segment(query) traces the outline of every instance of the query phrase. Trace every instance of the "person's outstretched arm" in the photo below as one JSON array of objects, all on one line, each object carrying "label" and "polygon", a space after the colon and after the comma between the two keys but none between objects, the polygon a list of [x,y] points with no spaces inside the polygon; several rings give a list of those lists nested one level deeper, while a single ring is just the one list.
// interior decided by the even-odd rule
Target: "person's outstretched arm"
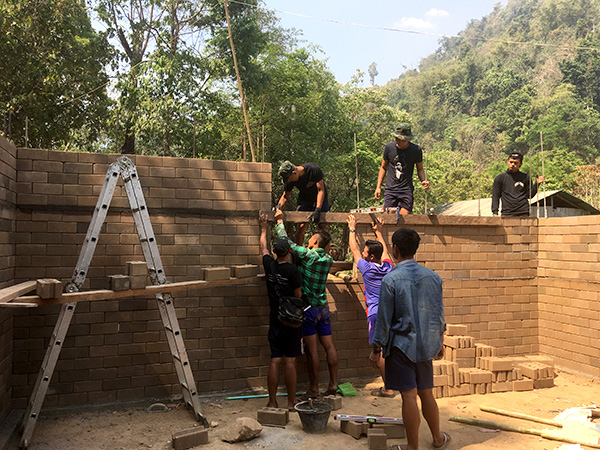
[{"label": "person's outstretched arm", "polygon": [[353,214],[349,214],[347,220],[349,228],[349,243],[352,254],[353,255],[354,263],[358,263],[358,261],[363,257],[359,249],[356,239],[356,219]]},{"label": "person's outstretched arm", "polygon": [[387,259],[391,261],[391,258],[388,252],[387,246],[382,234],[383,222],[380,218],[376,218],[376,221],[372,225],[372,229],[377,239],[383,246],[382,261]]},{"label": "person's outstretched arm", "polygon": [[262,256],[269,255],[270,253],[268,246],[267,236],[268,226],[268,218],[266,214],[262,213],[259,216],[260,231],[260,235],[259,242]]}]

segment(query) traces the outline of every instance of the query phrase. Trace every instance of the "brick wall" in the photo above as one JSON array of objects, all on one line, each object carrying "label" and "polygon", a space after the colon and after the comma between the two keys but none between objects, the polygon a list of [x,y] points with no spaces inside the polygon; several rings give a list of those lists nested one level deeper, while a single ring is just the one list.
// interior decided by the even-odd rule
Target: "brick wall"
[{"label": "brick wall", "polygon": [[[443,277],[447,322],[467,324],[476,341],[497,346],[501,355],[555,351],[546,336],[553,336],[538,314],[545,314],[547,300],[538,307],[538,271],[544,278],[550,265],[564,257],[540,246],[540,265],[538,270],[538,245],[545,245],[554,221],[571,219],[542,219],[538,244],[538,219],[482,218],[411,216],[405,219],[405,225],[416,229],[423,238],[417,259]],[[198,279],[199,267],[259,263],[257,210],[270,208],[271,164],[134,156],[167,277],[171,282]],[[3,169],[1,186],[13,186],[4,192],[17,191],[16,211],[10,201],[3,203],[4,222],[14,233],[0,232],[0,237],[9,243],[0,247],[12,264],[6,284],[43,277],[70,279],[109,165],[118,155],[78,154],[33,149],[2,151],[15,169]],[[83,302],[78,305],[46,399],[45,406],[108,402],[180,393],[154,298]],[[174,294],[179,321],[200,393],[265,385],[269,354],[266,338],[269,316],[264,285],[232,286]],[[9,368],[12,348],[12,381],[3,378],[5,397],[12,384],[12,408],[24,407],[39,370],[59,309],[56,305],[15,311],[11,320],[7,309],[0,309],[0,323],[8,323],[10,328],[3,328],[0,348],[7,348]],[[360,286],[341,282],[328,283],[329,297],[334,320],[334,339],[340,355],[340,380],[376,374],[365,364],[368,355],[367,330]],[[120,182],[117,188],[83,288],[99,289],[108,287],[107,276],[125,272],[125,261],[143,259],[128,203]],[[575,360],[571,366],[587,373],[597,373],[600,363],[588,358],[587,366]],[[589,311],[573,313],[573,320],[597,310],[587,296]],[[587,250],[598,262],[598,244],[588,244]],[[561,302],[570,293],[553,291],[553,301]],[[303,358],[298,362],[300,382],[306,381]],[[359,224],[359,237],[371,234],[367,224]],[[586,293],[594,292],[597,300],[597,284],[587,283]],[[591,234],[592,225],[582,225],[581,234]],[[386,226],[388,242],[397,225]],[[567,354],[560,362],[568,367],[570,362]],[[326,377],[326,366],[322,360],[322,376]],[[573,257],[582,248],[572,247]]]},{"label": "brick wall", "polygon": [[[445,312],[447,323],[468,324],[470,334],[479,342],[498,347],[499,354],[508,355],[538,352],[537,305],[537,296],[535,280],[537,267],[536,219],[494,219],[482,220],[464,217],[452,218],[446,215],[444,225],[437,224],[429,216],[410,216],[406,221],[406,225],[416,230],[422,239],[416,258],[418,262],[437,272],[443,278]],[[391,237],[397,226],[389,226],[384,230],[387,242],[391,242]],[[361,226],[358,233],[368,239],[372,234],[368,226]]]},{"label": "brick wall", "polygon": [[[4,137],[0,136],[0,288],[13,285],[15,276],[15,250],[14,246],[16,186],[17,165],[16,161],[17,151]],[[12,331],[13,325],[13,309],[0,308],[0,419],[4,418],[11,409],[11,382],[13,343]]]},{"label": "brick wall", "polygon": [[600,376],[600,293],[600,216],[595,216],[540,219],[539,234],[539,264],[538,281],[539,303],[540,351],[555,358],[557,363],[571,371],[595,377]]}]

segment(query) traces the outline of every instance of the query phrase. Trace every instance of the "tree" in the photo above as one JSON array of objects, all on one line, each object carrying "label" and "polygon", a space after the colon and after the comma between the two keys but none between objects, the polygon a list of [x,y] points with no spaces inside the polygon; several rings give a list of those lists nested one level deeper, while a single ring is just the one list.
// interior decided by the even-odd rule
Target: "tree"
[{"label": "tree", "polygon": [[[223,4],[221,0],[205,0],[200,2],[192,0],[97,0],[96,9],[99,18],[109,29],[110,36],[118,41],[120,48],[119,54],[126,72],[117,85],[120,116],[125,121],[122,153],[136,153],[136,134],[144,137],[144,153],[156,153],[156,148],[162,148],[162,154],[191,154],[190,138],[197,128],[205,129],[208,121],[214,121],[214,112],[221,107],[223,101],[230,103],[234,101],[228,88],[234,73]],[[236,52],[242,78],[251,85],[255,79],[256,65],[253,60],[265,44],[267,38],[261,28],[269,19],[249,6],[236,3],[230,9],[233,39],[236,43]]]},{"label": "tree", "polygon": [[368,70],[371,85],[374,86],[375,84],[375,78],[378,74],[377,68],[377,64],[374,62],[370,64]]},{"label": "tree", "polygon": [[109,48],[104,36],[94,31],[83,2],[78,0],[64,0],[57,2],[41,0],[31,1],[6,0],[0,3],[0,46],[2,53],[0,60],[0,109],[11,117],[12,139],[20,145],[25,145],[25,129],[27,124],[29,144],[44,148],[67,147],[72,143],[75,130],[86,125],[89,138],[94,140],[102,127],[108,104],[106,93],[107,78],[104,68],[110,55]]}]

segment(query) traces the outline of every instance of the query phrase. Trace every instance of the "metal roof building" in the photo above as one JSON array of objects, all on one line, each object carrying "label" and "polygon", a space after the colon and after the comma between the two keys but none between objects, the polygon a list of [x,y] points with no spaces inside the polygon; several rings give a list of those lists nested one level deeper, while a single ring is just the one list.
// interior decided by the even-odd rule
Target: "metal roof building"
[{"label": "metal roof building", "polygon": [[[584,201],[562,190],[552,190],[554,191],[539,192],[530,200],[531,210],[531,216],[538,217],[538,209],[539,211],[539,217],[562,217],[600,214],[600,211]],[[474,216],[491,217],[491,198],[478,199],[448,203],[434,207],[435,214],[442,215]],[[544,208],[546,212],[544,215]]]}]

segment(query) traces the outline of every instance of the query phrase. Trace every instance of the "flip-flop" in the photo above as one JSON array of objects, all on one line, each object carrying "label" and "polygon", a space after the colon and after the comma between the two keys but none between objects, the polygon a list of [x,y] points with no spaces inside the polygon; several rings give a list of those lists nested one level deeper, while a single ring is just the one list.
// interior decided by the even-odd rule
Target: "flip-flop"
[{"label": "flip-flop", "polygon": [[394,398],[396,395],[396,393],[388,394],[384,393],[382,387],[372,391],[371,394],[371,395],[375,397]]},{"label": "flip-flop", "polygon": [[310,399],[316,400],[320,399],[320,394],[317,394],[313,396],[308,396],[307,393],[305,393],[297,397],[302,401],[307,401]]},{"label": "flip-flop", "polygon": [[445,432],[441,432],[444,437],[444,441],[441,445],[436,447],[437,446],[432,445],[432,448],[436,450],[441,450],[445,449],[450,442],[451,442],[451,438],[449,434]]}]

